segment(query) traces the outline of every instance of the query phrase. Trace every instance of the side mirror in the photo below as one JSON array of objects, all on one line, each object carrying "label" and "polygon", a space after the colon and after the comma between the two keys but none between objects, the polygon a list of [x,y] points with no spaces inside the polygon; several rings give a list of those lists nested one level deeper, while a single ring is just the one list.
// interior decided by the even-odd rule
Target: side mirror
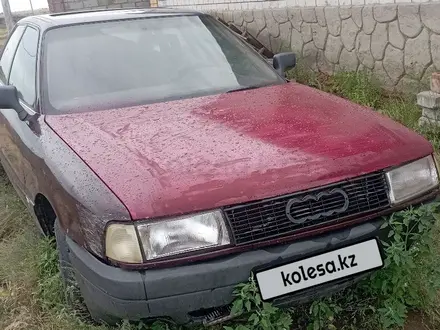
[{"label": "side mirror", "polygon": [[281,53],[274,55],[273,60],[273,66],[276,71],[283,77],[285,76],[285,71],[294,67],[295,67],[296,63],[296,56],[294,53],[290,52],[283,52],[285,53]]},{"label": "side mirror", "polygon": [[7,85],[3,85],[5,86],[0,86],[0,109],[14,109],[17,113],[20,119],[21,120],[25,120],[28,114],[25,110],[20,104],[17,90],[15,86]]}]

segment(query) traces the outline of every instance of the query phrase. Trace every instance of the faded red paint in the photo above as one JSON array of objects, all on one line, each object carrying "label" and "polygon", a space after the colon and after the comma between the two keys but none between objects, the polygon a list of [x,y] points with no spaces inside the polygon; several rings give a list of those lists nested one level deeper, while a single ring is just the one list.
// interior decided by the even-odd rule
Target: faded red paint
[{"label": "faded red paint", "polygon": [[120,109],[46,117],[46,121],[61,137],[97,174],[122,201],[134,219],[154,218],[192,212],[290,193],[327,184],[393,166],[433,153],[432,145],[419,135],[371,110],[342,99],[296,83],[282,85],[220,95]]}]

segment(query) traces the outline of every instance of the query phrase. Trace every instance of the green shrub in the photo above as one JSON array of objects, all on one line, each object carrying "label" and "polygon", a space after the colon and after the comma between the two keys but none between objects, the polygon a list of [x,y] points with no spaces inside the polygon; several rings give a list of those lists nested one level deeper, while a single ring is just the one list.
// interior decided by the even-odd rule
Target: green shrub
[{"label": "green shrub", "polygon": [[234,292],[236,298],[233,304],[231,313],[236,316],[240,316],[245,315],[245,322],[232,326],[224,326],[225,330],[288,330],[292,324],[292,319],[287,310],[282,310],[273,306],[272,304],[262,301],[261,297],[254,278],[251,276],[248,283],[238,284]]},{"label": "green shrub", "polygon": [[390,242],[383,242],[386,254],[385,267],[381,270],[373,274],[369,282],[364,282],[361,288],[365,293],[377,298],[377,308],[383,328],[389,328],[393,326],[403,326],[405,322],[408,311],[412,309],[421,310],[432,307],[440,288],[440,260],[437,253],[435,240],[438,228],[433,228],[433,224],[440,219],[440,204],[429,204],[418,208],[413,208],[393,214],[382,228],[389,228]]}]

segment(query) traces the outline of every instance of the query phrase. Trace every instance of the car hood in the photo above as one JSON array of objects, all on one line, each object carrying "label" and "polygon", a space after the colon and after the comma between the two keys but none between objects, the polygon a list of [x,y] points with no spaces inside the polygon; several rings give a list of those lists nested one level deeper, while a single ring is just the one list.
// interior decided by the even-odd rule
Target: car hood
[{"label": "car hood", "polygon": [[46,116],[46,122],[108,186],[126,206],[134,220],[181,214],[275,196],[320,186],[400,164],[432,153],[432,146],[419,135],[373,111],[332,95],[295,83],[281,85],[219,95],[111,110],[60,115]]}]

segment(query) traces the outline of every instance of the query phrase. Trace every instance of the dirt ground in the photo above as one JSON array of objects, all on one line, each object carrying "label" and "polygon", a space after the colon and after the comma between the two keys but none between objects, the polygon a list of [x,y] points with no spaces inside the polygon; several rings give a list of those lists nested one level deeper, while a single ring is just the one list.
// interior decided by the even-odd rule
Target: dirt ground
[{"label": "dirt ground", "polygon": [[419,314],[411,313],[407,320],[406,327],[405,325],[404,330],[436,330],[436,329],[429,325],[427,320],[426,320]]}]

